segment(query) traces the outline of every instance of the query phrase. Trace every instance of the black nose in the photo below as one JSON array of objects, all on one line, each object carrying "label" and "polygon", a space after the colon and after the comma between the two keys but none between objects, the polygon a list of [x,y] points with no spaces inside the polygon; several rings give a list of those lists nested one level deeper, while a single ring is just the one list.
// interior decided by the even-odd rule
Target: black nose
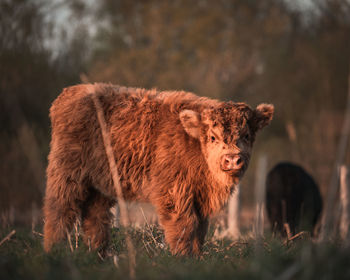
[{"label": "black nose", "polygon": [[225,154],[227,155],[223,155],[221,161],[221,166],[222,170],[227,171],[233,170],[237,170],[241,169],[244,164],[244,160],[243,159],[240,155],[234,154]]}]

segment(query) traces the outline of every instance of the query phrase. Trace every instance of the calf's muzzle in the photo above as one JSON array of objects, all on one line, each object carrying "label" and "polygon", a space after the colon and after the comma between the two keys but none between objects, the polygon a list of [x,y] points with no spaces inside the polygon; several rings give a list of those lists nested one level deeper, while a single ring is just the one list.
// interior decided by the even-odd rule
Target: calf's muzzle
[{"label": "calf's muzzle", "polygon": [[226,154],[222,156],[221,161],[221,169],[224,171],[239,171],[244,165],[244,160],[242,156],[238,154]]}]

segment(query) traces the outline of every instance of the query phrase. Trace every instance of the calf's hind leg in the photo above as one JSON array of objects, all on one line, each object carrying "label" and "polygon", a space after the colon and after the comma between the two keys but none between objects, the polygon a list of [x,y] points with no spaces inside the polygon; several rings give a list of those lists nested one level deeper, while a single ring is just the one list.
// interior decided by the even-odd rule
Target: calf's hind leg
[{"label": "calf's hind leg", "polygon": [[84,233],[84,242],[94,250],[100,250],[104,252],[108,244],[109,238],[109,233],[112,216],[110,209],[115,203],[115,201],[107,197],[94,188],[90,188],[88,196],[82,207],[82,225]]},{"label": "calf's hind leg", "polygon": [[44,203],[44,218],[45,222],[44,229],[44,248],[46,252],[50,251],[53,245],[65,237],[67,233],[71,231],[73,224],[80,215],[81,211],[80,203],[84,198],[84,192],[82,186],[73,181],[66,178],[56,179],[58,177],[48,176],[46,192]]}]

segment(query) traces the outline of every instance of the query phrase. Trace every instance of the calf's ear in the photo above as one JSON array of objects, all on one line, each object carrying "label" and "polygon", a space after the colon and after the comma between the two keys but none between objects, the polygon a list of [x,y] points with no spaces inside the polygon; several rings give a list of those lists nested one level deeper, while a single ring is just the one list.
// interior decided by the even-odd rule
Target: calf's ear
[{"label": "calf's ear", "polygon": [[179,113],[179,117],[182,125],[184,128],[187,134],[194,138],[196,138],[198,139],[200,135],[200,118],[199,113],[196,112],[191,110],[184,110]]},{"label": "calf's ear", "polygon": [[271,121],[273,117],[274,110],[274,106],[271,104],[263,104],[265,103],[258,105],[254,111],[255,117],[255,125],[257,130],[259,130],[268,125]]}]

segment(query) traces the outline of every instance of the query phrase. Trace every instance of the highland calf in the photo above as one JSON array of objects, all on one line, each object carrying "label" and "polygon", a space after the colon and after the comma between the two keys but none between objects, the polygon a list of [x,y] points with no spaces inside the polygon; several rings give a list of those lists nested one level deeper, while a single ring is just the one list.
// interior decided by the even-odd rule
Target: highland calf
[{"label": "highland calf", "polygon": [[81,219],[85,242],[90,244],[93,249],[105,250],[108,242],[111,217],[110,208],[116,203],[116,192],[114,188],[94,104],[90,94],[95,94],[102,105],[125,199],[148,201],[154,205],[172,253],[182,255],[200,253],[208,225],[208,217],[224,204],[247,168],[253,143],[257,131],[270,123],[273,113],[273,105],[261,104],[254,110],[244,103],[222,102],[184,92],[159,91],[122,87],[104,84],[92,84],[67,87],[54,102],[50,111],[52,126],[51,149],[48,160],[46,194],[44,204],[45,225],[44,230],[44,245],[46,252],[69,231],[77,218]]},{"label": "highland calf", "polygon": [[317,185],[310,175],[301,167],[291,163],[284,162],[276,165],[268,174],[266,182],[266,203],[268,216],[274,232],[276,231],[280,232],[282,236],[286,236],[286,230],[283,224],[288,224],[292,235],[304,230],[309,231],[314,235],[314,230],[322,209],[322,199]]}]

